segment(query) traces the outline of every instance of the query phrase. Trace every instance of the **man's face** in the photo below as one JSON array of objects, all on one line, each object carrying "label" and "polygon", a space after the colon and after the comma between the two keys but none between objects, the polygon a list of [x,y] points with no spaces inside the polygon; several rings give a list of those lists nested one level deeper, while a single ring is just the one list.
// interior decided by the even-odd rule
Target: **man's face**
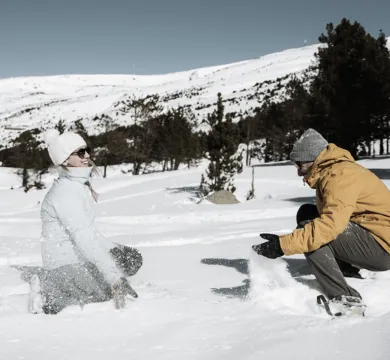
[{"label": "man's face", "polygon": [[296,162],[294,163],[295,167],[299,170],[297,172],[299,177],[303,176],[304,178],[308,173],[309,169],[311,168],[314,163],[315,162]]}]

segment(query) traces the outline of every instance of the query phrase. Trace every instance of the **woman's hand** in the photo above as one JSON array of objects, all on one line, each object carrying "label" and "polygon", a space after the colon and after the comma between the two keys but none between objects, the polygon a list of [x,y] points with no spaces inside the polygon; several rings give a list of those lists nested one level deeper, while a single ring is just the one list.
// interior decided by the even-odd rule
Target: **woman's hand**
[{"label": "woman's hand", "polygon": [[125,307],[126,301],[126,297],[127,295],[131,295],[133,297],[137,299],[138,295],[130,285],[126,278],[122,277],[116,281],[112,286],[111,288],[114,301],[116,309],[120,309]]}]

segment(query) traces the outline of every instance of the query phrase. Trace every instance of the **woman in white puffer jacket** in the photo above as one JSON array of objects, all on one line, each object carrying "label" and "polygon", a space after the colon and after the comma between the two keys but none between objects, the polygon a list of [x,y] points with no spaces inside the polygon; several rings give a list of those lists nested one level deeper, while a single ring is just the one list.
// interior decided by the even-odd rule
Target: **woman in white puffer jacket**
[{"label": "woman in white puffer jacket", "polygon": [[[126,295],[137,296],[125,277],[133,275],[137,272],[142,264],[142,258],[137,250],[115,244],[104,237],[96,228],[94,224],[95,217],[93,199],[97,200],[97,195],[92,188],[90,182],[91,173],[95,168],[92,162],[84,139],[76,133],[68,132],[60,135],[56,130],[50,130],[44,134],[51,160],[58,169],[59,177],[54,182],[51,188],[44,198],[41,209],[42,229],[42,255],[44,271],[39,277],[35,276],[31,279],[32,291],[42,293],[42,310],[49,314],[56,314],[67,306],[78,304],[82,306],[87,303],[106,301],[114,298],[117,309],[124,306]],[[39,311],[34,305],[28,304],[33,313]],[[36,303],[36,293],[29,298]]]}]

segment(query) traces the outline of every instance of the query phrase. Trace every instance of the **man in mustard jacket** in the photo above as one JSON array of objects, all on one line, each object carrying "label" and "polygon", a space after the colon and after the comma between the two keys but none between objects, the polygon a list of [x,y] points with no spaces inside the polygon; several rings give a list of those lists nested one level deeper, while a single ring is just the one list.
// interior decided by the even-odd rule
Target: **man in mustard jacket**
[{"label": "man in mustard jacket", "polygon": [[285,255],[304,254],[314,274],[329,300],[347,305],[363,303],[359,292],[347,284],[344,275],[359,277],[358,269],[352,265],[373,271],[384,271],[390,269],[390,191],[376,175],[356,162],[348,151],[327,142],[316,130],[308,129],[294,145],[290,159],[298,169],[298,173],[310,187],[316,190],[316,206],[307,204],[303,205],[297,213],[297,228],[290,234],[282,236],[271,234],[260,234],[267,242],[252,247],[255,252],[269,258],[275,258]]}]

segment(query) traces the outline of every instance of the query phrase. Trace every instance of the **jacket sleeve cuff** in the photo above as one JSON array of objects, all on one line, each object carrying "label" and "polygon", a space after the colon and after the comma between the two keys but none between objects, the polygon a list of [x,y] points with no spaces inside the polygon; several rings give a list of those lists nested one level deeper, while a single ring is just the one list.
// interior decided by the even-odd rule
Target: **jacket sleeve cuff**
[{"label": "jacket sleeve cuff", "polygon": [[293,247],[291,247],[292,237],[291,233],[290,235],[286,235],[280,236],[280,245],[283,252],[286,256],[293,255],[296,253],[293,251]]}]

